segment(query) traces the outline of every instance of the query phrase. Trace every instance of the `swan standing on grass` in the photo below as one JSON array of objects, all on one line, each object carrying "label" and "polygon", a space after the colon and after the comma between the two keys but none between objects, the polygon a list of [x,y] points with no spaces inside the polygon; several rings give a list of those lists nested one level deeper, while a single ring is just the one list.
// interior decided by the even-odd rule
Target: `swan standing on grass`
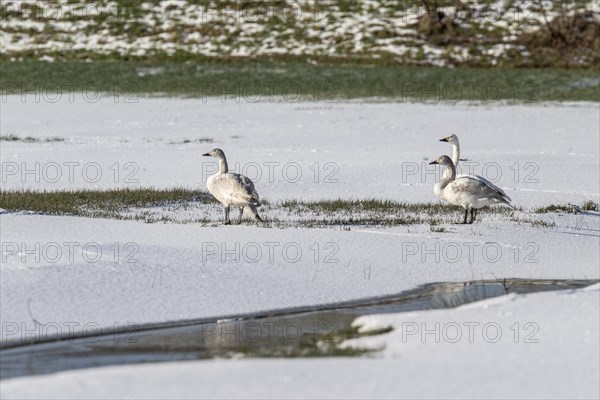
[{"label": "swan standing on grass", "polygon": [[219,162],[219,169],[216,174],[209,177],[207,181],[207,186],[208,190],[217,200],[223,204],[225,211],[225,225],[230,224],[230,208],[232,205],[240,208],[240,212],[238,222],[240,224],[245,210],[253,216],[258,222],[263,222],[257,211],[256,207],[260,206],[258,193],[256,191],[253,183],[250,179],[243,175],[235,173],[229,173],[226,159],[223,150],[216,148],[203,155],[216,158]]},{"label": "swan standing on grass", "polygon": [[469,212],[470,210],[471,218],[470,223],[472,224],[475,220],[477,209],[487,206],[497,204],[504,204],[514,209],[509,200],[502,192],[495,189],[484,182],[468,175],[463,175],[456,178],[456,170],[453,162],[446,154],[429,163],[442,165],[446,167],[443,178],[434,187],[434,192],[437,197],[454,205],[462,206],[465,210],[465,214],[463,224],[466,224]]},{"label": "swan standing on grass", "polygon": [[[442,142],[446,142],[452,145],[452,162],[457,170],[460,159],[460,146],[459,141],[457,135],[451,134],[439,140]],[[456,176],[459,178],[466,176],[469,176],[484,183],[500,193],[505,197],[509,203],[511,199],[502,189],[495,185],[487,179],[479,175],[467,175],[461,174]],[[450,172],[447,168],[442,176],[447,177]]]}]

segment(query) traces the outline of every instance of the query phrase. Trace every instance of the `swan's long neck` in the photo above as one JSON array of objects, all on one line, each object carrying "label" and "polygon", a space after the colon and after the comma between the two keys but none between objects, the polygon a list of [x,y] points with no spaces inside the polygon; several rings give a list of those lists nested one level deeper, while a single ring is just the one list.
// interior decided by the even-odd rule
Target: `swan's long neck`
[{"label": "swan's long neck", "polygon": [[455,167],[457,168],[458,166],[460,155],[460,149],[458,139],[456,143],[452,145],[453,151],[452,156],[452,160]]},{"label": "swan's long neck", "polygon": [[[455,169],[458,168],[458,165],[460,157],[460,148],[459,143],[457,138],[455,143],[452,144],[452,161],[454,165]],[[446,169],[445,169],[443,173],[443,177],[445,178],[449,177],[450,172],[448,168]]]},{"label": "swan's long neck", "polygon": [[440,189],[438,190],[443,190],[447,185],[455,179],[456,175],[456,169],[453,164],[448,164],[445,169],[444,172],[442,180],[441,180],[435,185]]},{"label": "swan's long neck", "polygon": [[219,164],[219,169],[218,174],[221,175],[228,173],[228,165],[225,157],[223,155],[222,159],[221,157],[218,158]]}]

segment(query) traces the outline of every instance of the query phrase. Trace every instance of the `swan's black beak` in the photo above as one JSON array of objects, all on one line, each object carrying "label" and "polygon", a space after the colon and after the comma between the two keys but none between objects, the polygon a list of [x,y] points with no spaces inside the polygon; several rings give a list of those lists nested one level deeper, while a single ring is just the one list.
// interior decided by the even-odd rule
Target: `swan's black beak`
[{"label": "swan's black beak", "polygon": [[437,160],[435,160],[431,162],[430,161],[429,165],[435,164],[439,164]]},{"label": "swan's black beak", "polygon": [[210,156],[210,154],[208,153],[206,153],[201,156]]},{"label": "swan's black beak", "polygon": [[442,142],[446,142],[449,140],[447,138],[443,138],[438,141]]}]

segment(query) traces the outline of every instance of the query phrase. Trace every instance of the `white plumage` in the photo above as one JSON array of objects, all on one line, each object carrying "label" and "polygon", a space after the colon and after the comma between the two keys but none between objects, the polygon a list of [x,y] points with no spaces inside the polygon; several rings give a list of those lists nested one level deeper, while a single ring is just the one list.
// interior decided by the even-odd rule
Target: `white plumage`
[{"label": "white plumage", "polygon": [[202,156],[210,156],[216,158],[219,162],[219,169],[216,174],[209,177],[207,181],[207,186],[208,190],[217,200],[223,204],[225,211],[225,224],[230,224],[230,207],[235,206],[240,208],[238,223],[241,223],[244,211],[245,210],[253,216],[258,221],[263,222],[257,211],[256,207],[260,206],[259,196],[255,189],[253,182],[245,176],[240,174],[228,172],[228,166],[224,152],[220,149],[216,148]]},{"label": "white plumage", "polygon": [[465,175],[456,178],[456,170],[453,162],[448,156],[444,155],[429,164],[439,164],[446,167],[443,178],[434,187],[434,192],[437,197],[450,203],[465,208],[465,215],[463,223],[467,223],[468,214],[471,213],[471,218],[470,223],[474,222],[476,214],[476,210],[486,206],[497,204],[502,204],[514,208],[503,192],[495,189],[491,186],[473,176]]},{"label": "white plumage", "polygon": [[[447,136],[439,141],[450,143],[452,146],[453,151],[452,156],[452,162],[457,170],[460,159],[460,144],[457,136],[453,134]],[[469,177],[478,180],[482,182],[499,193],[509,202],[511,201],[511,198],[500,188],[491,182],[487,179],[479,175],[468,174],[460,174],[455,177],[458,179],[464,177]],[[447,168],[444,172],[444,178],[449,174],[449,170]]]}]

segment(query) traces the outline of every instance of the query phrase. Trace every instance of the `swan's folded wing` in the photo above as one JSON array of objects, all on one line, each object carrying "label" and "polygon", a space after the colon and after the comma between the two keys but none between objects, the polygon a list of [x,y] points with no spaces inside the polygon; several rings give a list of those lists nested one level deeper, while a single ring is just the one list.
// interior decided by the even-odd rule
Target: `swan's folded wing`
[{"label": "swan's folded wing", "polygon": [[258,206],[259,204],[259,197],[254,187],[253,183],[250,179],[243,175],[232,173],[228,173],[219,178],[218,181],[219,190],[223,195],[232,200],[241,201]]},{"label": "swan's folded wing", "polygon": [[234,174],[239,178],[240,184],[244,189],[245,192],[249,195],[251,200],[251,204],[258,206],[260,205],[259,200],[259,196],[256,190],[253,182],[247,177],[243,175]]},{"label": "swan's folded wing", "polygon": [[458,177],[449,184],[453,186],[454,191],[462,193],[482,199],[487,198],[502,198],[503,196],[483,182],[479,180],[475,177],[470,175],[463,175]]},{"label": "swan's folded wing", "polygon": [[485,178],[479,175],[459,175],[455,178],[457,179],[464,178],[468,178],[476,180],[481,182],[488,186],[491,189],[496,192],[502,197],[509,202],[512,201],[510,197],[500,188]]}]

